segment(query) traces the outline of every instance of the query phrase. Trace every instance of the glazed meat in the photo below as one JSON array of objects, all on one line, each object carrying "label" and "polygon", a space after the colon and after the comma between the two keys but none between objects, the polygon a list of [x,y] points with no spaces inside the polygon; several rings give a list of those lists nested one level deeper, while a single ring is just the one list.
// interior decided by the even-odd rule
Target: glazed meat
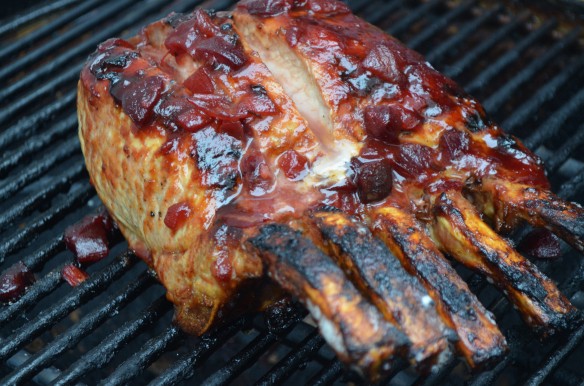
[{"label": "glazed meat", "polygon": [[523,221],[548,228],[579,250],[584,252],[584,210],[551,194],[541,160],[487,118],[480,104],[403,44],[355,16],[342,2],[318,0],[246,0],[228,14],[198,10],[188,15],[174,15],[148,26],[132,40],[113,39],[101,44],[82,70],[78,98],[81,143],[93,185],[132,247],[156,272],[176,310],[176,321],[188,332],[203,334],[215,321],[242,310],[256,310],[283,296],[274,283],[304,304],[338,357],[374,381],[405,361],[426,372],[456,351],[475,369],[496,362],[507,350],[506,342],[491,315],[460,278],[445,255],[492,280],[518,309],[527,325],[543,336],[570,329],[581,316],[548,278],[496,232],[508,231]]}]

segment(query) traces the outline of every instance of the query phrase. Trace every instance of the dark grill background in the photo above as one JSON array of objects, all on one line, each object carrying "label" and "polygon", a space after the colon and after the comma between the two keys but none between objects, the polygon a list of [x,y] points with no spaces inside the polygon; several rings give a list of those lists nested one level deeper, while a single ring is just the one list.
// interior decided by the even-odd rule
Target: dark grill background
[{"label": "dark grill background", "polygon": [[[187,336],[171,325],[172,312],[161,287],[148,273],[145,265],[126,252],[125,242],[117,245],[107,259],[88,268],[90,279],[73,289],[60,278],[61,267],[74,259],[61,240],[63,230],[100,205],[89,183],[76,135],[75,88],[82,62],[98,43],[112,36],[130,36],[142,26],[173,11],[184,12],[199,6],[221,9],[231,6],[233,1],[91,0],[62,0],[29,6],[19,17],[7,17],[0,26],[0,271],[21,259],[36,272],[37,281],[17,303],[0,307],[0,383],[94,383],[124,384],[165,383],[246,384],[254,383],[319,384],[351,381],[313,327],[299,320],[303,313],[272,319],[268,329],[262,314],[239,321],[201,339]],[[424,54],[433,65],[456,80],[481,100],[494,118],[544,158],[555,191],[566,198],[584,203],[584,127],[582,111],[584,104],[584,51],[579,41],[582,35],[577,23],[563,20],[560,13],[537,17],[530,9],[518,7],[513,11],[502,5],[483,5],[477,1],[460,2],[397,0],[384,1],[350,0],[353,10]],[[582,329],[541,344],[527,330],[507,301],[480,278],[461,269],[474,291],[494,313],[512,348],[510,355],[492,371],[473,377],[458,360],[447,364],[437,375],[425,380],[406,370],[393,377],[389,384],[493,384],[538,383],[576,385],[584,381]],[[578,308],[584,309],[584,266],[582,257],[563,244],[563,259],[539,264]]]}]

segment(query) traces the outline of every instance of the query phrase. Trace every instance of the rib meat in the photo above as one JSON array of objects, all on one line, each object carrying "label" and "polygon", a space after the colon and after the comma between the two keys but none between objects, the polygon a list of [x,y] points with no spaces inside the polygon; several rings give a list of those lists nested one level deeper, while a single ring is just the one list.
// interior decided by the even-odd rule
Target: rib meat
[{"label": "rib meat", "polygon": [[507,295],[530,327],[543,336],[572,328],[580,315],[550,280],[494,231],[507,231],[523,221],[550,229],[582,252],[584,248],[584,209],[552,195],[540,159],[487,118],[480,104],[403,44],[355,16],[342,2],[318,0],[244,0],[229,14],[198,10],[188,15],[174,15],[150,25],[130,40],[112,39],[100,45],[82,70],[78,98],[81,143],[93,185],[135,252],[154,268],[176,308],[176,321],[186,330],[200,335],[214,323],[239,309],[255,310],[283,295],[270,287],[276,284],[305,304],[324,336],[341,359],[374,381],[405,361],[427,372],[451,354],[451,344],[475,368],[496,362],[508,348],[494,320],[445,258],[446,254],[487,277]]}]

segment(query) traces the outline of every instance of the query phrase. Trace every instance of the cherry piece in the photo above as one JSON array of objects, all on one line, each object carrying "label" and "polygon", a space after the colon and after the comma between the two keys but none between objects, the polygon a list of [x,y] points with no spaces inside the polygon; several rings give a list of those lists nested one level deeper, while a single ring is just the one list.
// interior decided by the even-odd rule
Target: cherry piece
[{"label": "cherry piece", "polygon": [[178,230],[179,228],[183,226],[192,213],[192,209],[188,202],[180,202],[170,206],[165,216],[164,220],[164,224],[169,228],[174,231]]},{"label": "cherry piece", "polygon": [[363,112],[364,126],[368,134],[375,138],[382,140],[388,143],[394,144],[398,143],[399,134],[403,131],[411,130],[422,122],[421,118],[412,112],[397,105],[380,105],[376,106],[367,106]]},{"label": "cherry piece", "polygon": [[561,252],[559,240],[553,233],[546,229],[542,228],[538,228],[533,230],[523,238],[519,244],[518,249],[526,254],[539,259],[556,259],[561,256]]},{"label": "cherry piece", "polygon": [[389,82],[400,84],[404,81],[405,77],[401,70],[403,67],[397,54],[388,47],[382,44],[380,44],[373,47],[373,48],[366,56],[362,63],[363,67],[379,78]]},{"label": "cherry piece", "polygon": [[164,82],[160,77],[154,76],[141,79],[135,79],[126,89],[121,99],[123,109],[134,122],[140,126],[149,122],[151,118],[154,107],[160,98],[164,87]]},{"label": "cherry piece", "polygon": [[116,229],[112,219],[105,211],[97,215],[90,215],[85,217],[79,222],[65,229],[64,240],[67,248],[75,254],[77,261],[83,264],[93,263],[106,257],[109,252],[110,238]]},{"label": "cherry piece", "polygon": [[308,171],[308,159],[304,155],[300,154],[294,150],[288,150],[283,153],[278,159],[278,164],[288,179],[293,181],[302,179],[306,175]]},{"label": "cherry piece", "polygon": [[232,277],[232,273],[233,269],[231,261],[227,253],[221,253],[211,267],[211,271],[214,277],[219,281],[224,282],[228,282]]},{"label": "cherry piece", "polygon": [[22,261],[18,261],[6,270],[0,277],[0,302],[8,303],[18,300],[24,293],[27,287],[35,281],[34,275]]},{"label": "cherry piece", "polygon": [[463,154],[469,150],[470,144],[470,138],[469,134],[461,130],[449,129],[450,130],[445,130],[440,139],[439,148],[443,150],[442,153],[446,159],[443,161],[449,161],[457,159]]},{"label": "cherry piece", "polygon": [[273,176],[262,154],[258,151],[252,150],[245,155],[241,162],[241,167],[244,180],[247,184],[248,190],[252,196],[261,196],[268,192],[273,185]]},{"label": "cherry piece", "polygon": [[351,165],[355,174],[354,178],[359,198],[363,203],[370,203],[379,201],[385,198],[390,194],[392,187],[392,169],[390,164],[386,159],[374,160],[365,160],[354,157],[351,161]]},{"label": "cherry piece", "polygon": [[309,0],[305,1],[295,2],[296,3],[305,3],[303,8],[308,10],[316,14],[319,14],[325,16],[331,16],[336,14],[340,14],[347,13],[351,12],[350,8],[345,4],[341,2],[335,1],[334,2],[327,0]]},{"label": "cherry piece", "polygon": [[179,127],[188,132],[195,132],[202,128],[206,126],[211,122],[212,118],[208,116],[194,108],[191,107],[190,109],[183,112],[176,117],[175,122]]},{"label": "cherry piece", "polygon": [[214,83],[212,77],[208,68],[204,66],[198,69],[188,78],[184,81],[184,86],[192,92],[196,94],[210,94],[214,93],[215,89]]},{"label": "cherry piece", "polygon": [[75,287],[84,282],[84,281],[90,277],[87,273],[76,266],[72,264],[69,264],[64,266],[61,272],[61,275],[66,282],[73,287]]},{"label": "cherry piece", "polygon": [[227,134],[241,141],[244,137],[244,127],[241,121],[222,121],[218,128],[218,132]]},{"label": "cherry piece", "polygon": [[417,177],[432,170],[432,149],[423,145],[411,143],[400,144],[398,155],[396,155],[395,162],[396,171],[397,171],[404,176],[413,177]]},{"label": "cherry piece", "polygon": [[247,58],[241,47],[237,44],[233,44],[218,36],[208,38],[198,41],[195,45],[195,51],[193,57],[194,59],[205,60],[213,59],[220,63],[228,66],[233,69],[237,69],[243,66],[247,62]]}]

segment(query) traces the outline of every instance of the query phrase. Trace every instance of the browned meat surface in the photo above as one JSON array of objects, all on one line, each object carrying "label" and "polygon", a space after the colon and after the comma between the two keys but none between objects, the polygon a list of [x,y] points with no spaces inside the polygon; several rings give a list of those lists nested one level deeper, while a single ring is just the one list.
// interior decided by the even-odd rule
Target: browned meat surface
[{"label": "browned meat surface", "polygon": [[[81,143],[93,185],[134,250],[156,271],[176,309],[176,320],[184,329],[199,335],[237,309],[255,309],[281,295],[279,291],[263,291],[267,277],[305,304],[338,357],[374,381],[404,360],[426,372],[451,354],[451,345],[475,368],[497,361],[508,347],[494,320],[445,258],[445,253],[491,280],[515,305],[528,325],[543,336],[571,328],[580,315],[550,280],[494,231],[507,231],[522,221],[548,228],[580,250],[584,249],[584,211],[579,205],[562,201],[551,193],[540,159],[486,117],[481,105],[403,44],[351,14],[342,2],[318,0],[243,0],[232,13],[213,14],[200,9],[188,15],[174,15],[150,25],[131,40],[112,39],[102,44],[89,59],[80,76],[78,101]],[[482,221],[483,214],[495,230]]]}]

